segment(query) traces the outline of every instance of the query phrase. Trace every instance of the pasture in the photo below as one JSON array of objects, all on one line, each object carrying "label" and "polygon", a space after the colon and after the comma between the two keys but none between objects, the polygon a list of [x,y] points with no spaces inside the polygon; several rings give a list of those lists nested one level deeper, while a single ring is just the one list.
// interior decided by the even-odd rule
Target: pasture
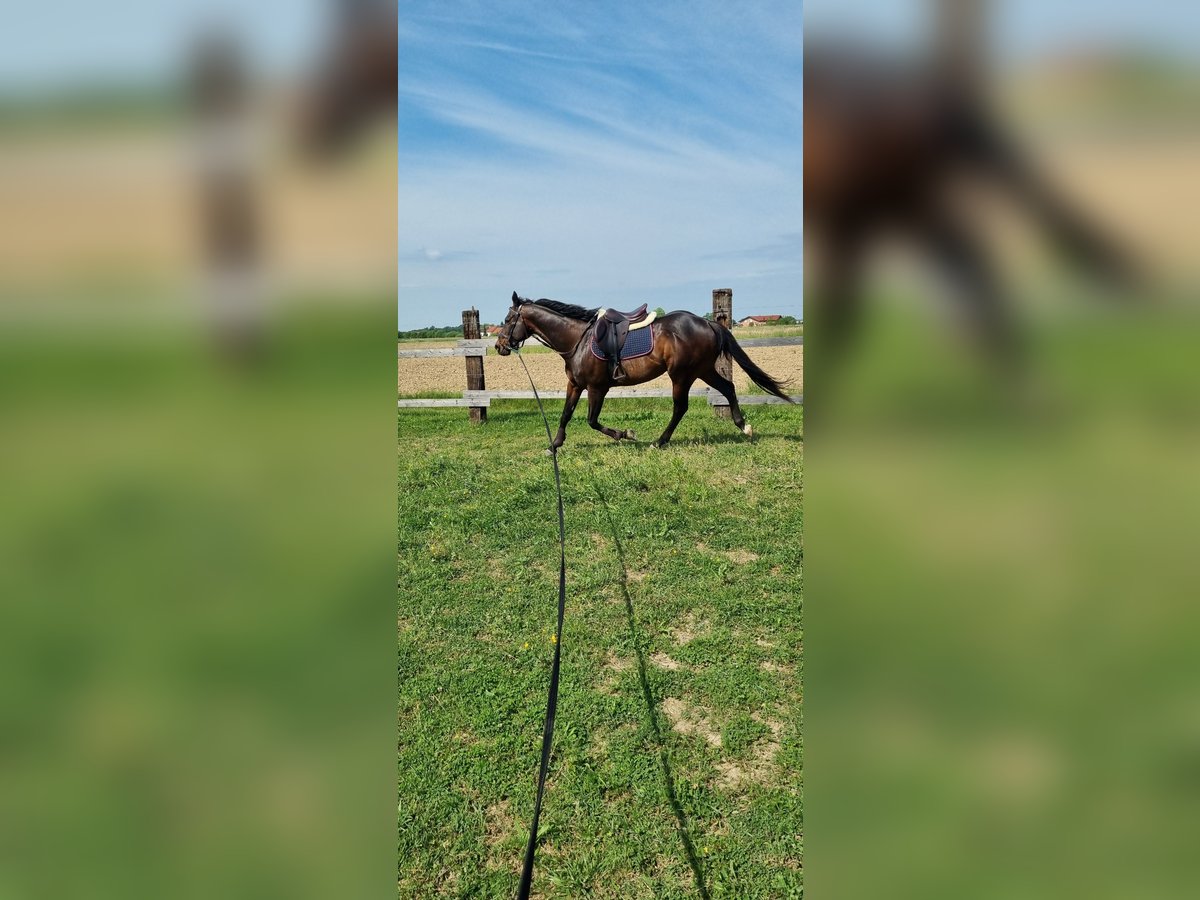
[{"label": "pasture", "polygon": [[[559,709],[534,882],[534,896],[550,898],[802,897],[802,408],[753,406],[746,414],[757,432],[753,444],[697,402],[666,451],[649,451],[647,442],[615,444],[577,420],[560,455],[567,527],[567,602]],[[399,410],[398,495],[398,897],[513,897],[532,810],[555,619],[557,538],[553,477],[543,425],[532,400],[494,403],[484,426],[469,424],[461,410]],[[605,423],[650,437],[669,419],[670,401],[609,400]],[[549,401],[546,413],[556,420],[562,401]]]}]

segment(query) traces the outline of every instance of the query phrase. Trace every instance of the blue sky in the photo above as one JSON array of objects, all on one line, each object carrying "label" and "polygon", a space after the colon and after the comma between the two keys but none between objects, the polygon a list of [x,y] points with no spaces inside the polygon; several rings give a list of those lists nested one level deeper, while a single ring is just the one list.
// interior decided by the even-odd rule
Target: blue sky
[{"label": "blue sky", "polygon": [[329,0],[109,0],[57,0],[53,2],[8,4],[0,37],[0,86],[7,90],[67,88],[95,81],[166,81],[178,78],[184,53],[199,30],[216,23],[237,32],[254,61],[265,71],[294,71],[317,49],[332,14]]},{"label": "blue sky", "polygon": [[712,288],[733,287],[736,313],[801,314],[802,7],[796,2],[742,4],[694,2],[553,4],[511,3],[402,4],[399,27],[398,320],[400,329],[459,322],[461,309],[475,305],[486,322],[502,320],[511,292],[584,304],[710,310]]}]

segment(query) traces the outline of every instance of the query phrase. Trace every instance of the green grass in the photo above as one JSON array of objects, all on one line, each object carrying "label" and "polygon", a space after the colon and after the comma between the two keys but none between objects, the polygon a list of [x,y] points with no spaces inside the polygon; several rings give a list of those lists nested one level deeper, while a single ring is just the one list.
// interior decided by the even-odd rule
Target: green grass
[{"label": "green grass", "polygon": [[872,315],[852,360],[818,359],[806,374],[821,398],[820,455],[811,472],[820,487],[805,499],[819,558],[805,582],[815,602],[806,625],[819,636],[806,660],[806,680],[817,686],[805,739],[822,749],[820,772],[806,793],[806,807],[820,824],[820,871],[843,895],[894,899],[1040,896],[1104,898],[1183,896],[1200,875],[1191,835],[1197,796],[1196,769],[1165,761],[1188,758],[1177,698],[1194,695],[1200,617],[1196,600],[1196,536],[1200,531],[1200,372],[1195,364],[1200,318],[1157,297],[1135,298],[1121,307],[1069,309],[1065,298],[1045,296],[1046,319],[1027,323],[1031,351],[1022,377],[996,380],[938,319],[884,308]]},{"label": "green grass", "polygon": [[[802,897],[801,707],[802,409],[790,407],[753,407],[754,443],[697,403],[662,452],[647,449],[669,417],[669,402],[609,402],[604,423],[638,431],[643,443],[617,445],[575,420],[560,458],[566,512],[568,589],[560,703],[535,876],[535,894],[548,898]],[[557,536],[551,461],[544,455],[545,433],[533,402],[493,404],[486,425],[471,426],[464,410],[399,411],[398,895],[402,898],[451,897],[511,898],[515,889],[532,809],[555,617]]]},{"label": "green grass", "polygon": [[741,327],[733,329],[734,336],[741,340],[756,338],[769,338],[802,337],[804,333],[804,326],[801,324],[792,326],[777,326],[769,325],[749,327]]},{"label": "green grass", "polygon": [[385,344],[391,297],[340,302],[329,312],[275,319],[268,353],[253,366],[236,366],[214,355],[201,322],[110,324],[92,330],[69,320],[9,321],[0,342],[0,401],[5,418],[0,454],[0,683],[0,821],[20,823],[20,837],[0,852],[4,897],[215,897],[306,898],[366,895],[390,862],[393,845],[385,786],[392,776],[392,567],[394,515],[388,398],[394,391]]}]

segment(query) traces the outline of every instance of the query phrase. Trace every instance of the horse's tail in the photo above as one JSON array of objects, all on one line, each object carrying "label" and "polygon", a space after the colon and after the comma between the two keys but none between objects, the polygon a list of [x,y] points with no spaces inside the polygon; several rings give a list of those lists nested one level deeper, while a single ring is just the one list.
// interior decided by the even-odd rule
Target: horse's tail
[{"label": "horse's tail", "polygon": [[718,333],[720,344],[720,352],[728,353],[759,387],[789,403],[795,403],[784,390],[788,382],[777,380],[764,371],[752,360],[738,343],[729,329],[718,323],[711,323]]}]

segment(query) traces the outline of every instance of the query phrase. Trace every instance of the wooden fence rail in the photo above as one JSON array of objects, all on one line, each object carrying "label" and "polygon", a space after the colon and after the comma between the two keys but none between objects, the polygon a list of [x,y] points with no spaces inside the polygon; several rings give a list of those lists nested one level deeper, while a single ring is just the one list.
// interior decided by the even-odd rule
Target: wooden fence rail
[{"label": "wooden fence rail", "polygon": [[422,349],[414,350],[397,350],[397,358],[428,358],[462,356],[476,356],[481,357],[487,354],[487,347],[456,347],[454,348]]},{"label": "wooden fence rail", "polygon": [[[534,391],[473,391],[467,390],[462,398],[439,398],[435,399],[415,398],[397,400],[398,408],[438,408],[455,407],[488,408],[494,400],[535,399]],[[668,389],[621,389],[617,388],[606,394],[608,400],[658,398],[669,398],[673,393]],[[757,394],[743,394],[737,398],[740,405],[782,404],[787,402],[773,395]],[[705,398],[711,407],[728,406],[728,401],[719,393],[706,388],[690,390],[688,396]],[[565,399],[565,391],[547,390],[537,392],[542,399]],[[803,395],[790,395],[791,402],[803,404]]]}]

